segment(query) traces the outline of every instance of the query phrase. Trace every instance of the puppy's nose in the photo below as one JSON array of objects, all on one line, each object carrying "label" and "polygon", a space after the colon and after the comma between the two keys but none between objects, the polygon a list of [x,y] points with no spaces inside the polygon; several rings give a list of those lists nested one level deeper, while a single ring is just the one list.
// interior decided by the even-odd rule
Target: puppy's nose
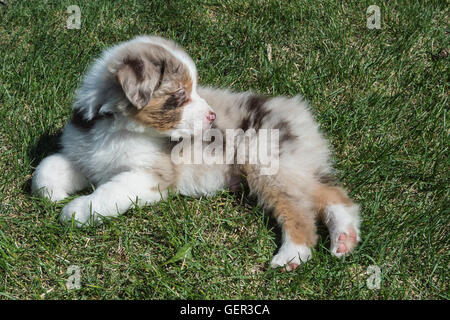
[{"label": "puppy's nose", "polygon": [[210,111],[207,116],[208,121],[211,123],[216,119],[216,115],[215,113]]}]

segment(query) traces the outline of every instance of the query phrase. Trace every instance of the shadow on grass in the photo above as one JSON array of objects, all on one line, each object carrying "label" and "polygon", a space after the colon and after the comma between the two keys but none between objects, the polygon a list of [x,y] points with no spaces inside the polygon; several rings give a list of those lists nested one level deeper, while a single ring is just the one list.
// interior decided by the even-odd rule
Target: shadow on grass
[{"label": "shadow on grass", "polygon": [[[264,224],[267,226],[268,230],[272,230],[275,234],[275,243],[277,244],[277,248],[273,254],[274,256],[278,252],[281,246],[282,242],[282,231],[278,223],[273,215],[273,210],[261,209],[257,211],[258,213],[262,212],[264,219]],[[245,178],[241,178],[241,188],[235,192],[231,192],[235,197],[237,199],[241,199],[241,203],[249,204],[253,209],[259,206],[257,197],[251,194],[249,186]]]},{"label": "shadow on grass", "polygon": [[[59,142],[62,132],[62,128],[55,133],[52,133],[48,131],[41,135],[35,144],[31,146],[28,150],[27,155],[31,160],[30,164],[34,173],[34,168],[46,157],[57,152],[60,148]],[[21,185],[21,190],[29,194],[31,193],[31,177]]]}]

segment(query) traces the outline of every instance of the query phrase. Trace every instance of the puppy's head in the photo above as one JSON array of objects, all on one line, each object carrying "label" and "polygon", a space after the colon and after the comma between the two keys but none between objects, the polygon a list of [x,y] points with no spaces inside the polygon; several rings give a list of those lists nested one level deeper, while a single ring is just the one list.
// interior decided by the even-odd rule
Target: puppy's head
[{"label": "puppy's head", "polygon": [[172,42],[161,38],[153,37],[142,37],[123,44],[114,54],[114,58],[109,63],[108,68],[112,75],[120,86],[129,104],[124,113],[133,120],[150,127],[165,135],[178,136],[188,136],[198,134],[198,130],[208,130],[215,118],[215,114],[209,105],[197,93],[197,72],[194,63],[186,53]]}]

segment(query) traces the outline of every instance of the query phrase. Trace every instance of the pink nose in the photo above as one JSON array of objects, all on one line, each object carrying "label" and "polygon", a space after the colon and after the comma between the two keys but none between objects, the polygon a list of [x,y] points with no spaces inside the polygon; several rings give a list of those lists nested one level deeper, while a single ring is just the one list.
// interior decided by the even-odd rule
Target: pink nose
[{"label": "pink nose", "polygon": [[211,123],[216,119],[216,115],[215,113],[210,111],[207,116],[208,121]]}]

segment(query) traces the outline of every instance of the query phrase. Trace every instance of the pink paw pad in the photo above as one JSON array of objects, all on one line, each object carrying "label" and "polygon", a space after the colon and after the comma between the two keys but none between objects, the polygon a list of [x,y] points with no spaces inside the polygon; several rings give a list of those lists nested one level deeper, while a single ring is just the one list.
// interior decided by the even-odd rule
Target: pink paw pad
[{"label": "pink paw pad", "polygon": [[300,265],[296,263],[290,263],[286,265],[284,266],[286,267],[280,268],[281,272],[291,271],[295,269]]},{"label": "pink paw pad", "polygon": [[295,269],[300,265],[295,263],[291,263],[289,264],[288,265],[288,271],[290,271]]},{"label": "pink paw pad", "polygon": [[337,253],[346,254],[350,252],[355,246],[357,242],[357,235],[354,229],[350,228],[347,233],[341,233],[338,238],[339,245],[336,251]]}]

